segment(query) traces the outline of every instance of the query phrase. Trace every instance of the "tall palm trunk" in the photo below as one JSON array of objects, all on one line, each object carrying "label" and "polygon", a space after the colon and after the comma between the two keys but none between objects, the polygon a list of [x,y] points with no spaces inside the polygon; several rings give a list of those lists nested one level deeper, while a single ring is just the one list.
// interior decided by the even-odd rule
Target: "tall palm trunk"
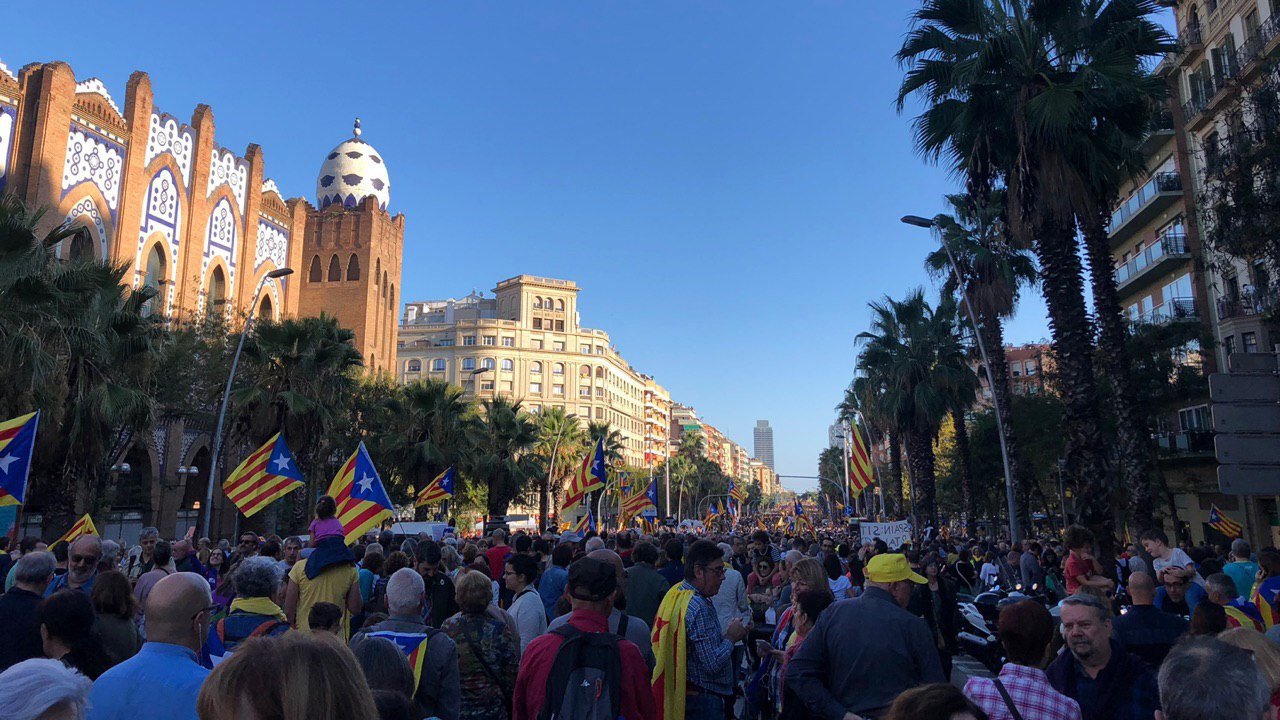
[{"label": "tall palm trunk", "polygon": [[998,402],[1000,423],[1005,432],[1005,443],[1010,469],[1015,488],[1015,505],[1020,527],[1030,528],[1029,496],[1034,479],[1023,475],[1021,471],[1020,450],[1013,422],[1011,381],[1005,349],[1002,320],[997,316],[985,314],[978,319],[982,326],[982,334],[987,346],[988,363],[994,385],[992,390]]},{"label": "tall palm trunk", "polygon": [[1098,331],[1099,362],[1112,385],[1112,407],[1117,423],[1117,461],[1120,478],[1128,494],[1129,509],[1133,517],[1146,524],[1155,515],[1152,482],[1154,467],[1149,427],[1139,407],[1136,390],[1131,376],[1127,337],[1113,271],[1105,216],[1100,212],[1084,218],[1084,241],[1089,260],[1094,306]]},{"label": "tall palm trunk", "polygon": [[915,429],[906,431],[907,451],[911,474],[913,504],[921,522],[936,527],[937,523],[935,499],[935,461],[931,434]]},{"label": "tall palm trunk", "polygon": [[901,517],[903,513],[903,498],[902,453],[901,436],[899,432],[889,432],[889,447],[890,451],[889,470],[889,482],[885,488],[889,506],[885,511],[896,517]]},{"label": "tall palm trunk", "polygon": [[963,409],[959,408],[953,408],[952,417],[957,453],[959,457],[959,473],[963,505],[966,515],[965,527],[967,537],[975,537],[976,521],[976,499],[974,495],[972,483],[972,462],[966,421]]}]

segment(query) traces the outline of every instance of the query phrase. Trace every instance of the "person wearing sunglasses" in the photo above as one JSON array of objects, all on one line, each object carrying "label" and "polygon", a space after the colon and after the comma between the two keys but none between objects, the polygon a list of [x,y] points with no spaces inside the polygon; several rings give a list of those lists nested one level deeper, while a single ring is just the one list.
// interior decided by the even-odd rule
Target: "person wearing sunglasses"
[{"label": "person wearing sunglasses", "polygon": [[102,554],[102,540],[96,535],[84,535],[73,541],[68,552],[68,570],[66,574],[56,576],[45,591],[45,598],[62,589],[71,589],[88,595],[92,592]]}]

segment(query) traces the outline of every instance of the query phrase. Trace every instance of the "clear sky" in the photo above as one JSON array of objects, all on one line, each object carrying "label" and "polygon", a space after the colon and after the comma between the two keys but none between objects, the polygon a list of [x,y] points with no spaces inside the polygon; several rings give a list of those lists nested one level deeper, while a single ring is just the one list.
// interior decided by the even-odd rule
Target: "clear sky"
[{"label": "clear sky", "polygon": [[[608,330],[623,356],[749,450],[757,418],[774,426],[777,468],[782,474],[813,475],[843,388],[851,378],[856,336],[868,323],[867,301],[931,283],[921,265],[931,241],[924,231],[897,222],[904,213],[932,215],[955,184],[944,170],[924,164],[913,152],[909,122],[893,105],[901,71],[892,57],[907,29],[912,0],[699,0],[592,1],[220,2],[196,17],[183,4],[79,2],[23,3],[19,31],[6,33],[0,57],[14,71],[33,61],[66,60],[81,78],[100,76],[121,106],[128,76],[135,68],[149,72],[159,108],[187,120],[198,102],[213,107],[219,143],[241,153],[249,142],[263,146],[267,173],[286,195],[313,198],[317,171],[329,149],[349,136],[353,116],[362,117],[364,136],[389,164],[393,211],[407,214],[402,300],[456,298],[521,272],[572,279],[582,287],[579,305],[583,324]],[[1006,332],[1010,342],[1034,341],[1048,335],[1039,297],[1028,300]],[[813,481],[783,480],[789,488],[811,488]]]}]

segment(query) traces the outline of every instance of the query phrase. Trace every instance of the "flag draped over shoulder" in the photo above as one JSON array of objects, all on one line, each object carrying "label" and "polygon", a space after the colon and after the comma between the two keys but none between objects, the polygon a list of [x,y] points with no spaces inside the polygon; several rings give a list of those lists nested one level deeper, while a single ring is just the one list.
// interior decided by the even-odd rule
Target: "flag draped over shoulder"
[{"label": "flag draped over shoulder", "polygon": [[435,478],[419,493],[415,502],[415,506],[419,507],[451,498],[455,492],[456,471],[454,467],[450,467]]},{"label": "flag draped over shoulder", "polygon": [[336,505],[336,517],[343,525],[347,544],[353,543],[363,533],[378,526],[385,519],[391,516],[393,507],[364,444],[360,443],[358,448],[339,470],[328,490],[328,494],[334,498]]},{"label": "flag draped over shoulder", "polygon": [[652,678],[653,695],[662,720],[683,720],[685,716],[686,693],[687,689],[688,657],[686,619],[689,606],[694,594],[693,590],[682,589],[679,584],[670,589],[664,597],[656,615],[651,637],[656,662]]},{"label": "flag draped over shoulder", "polygon": [[874,483],[873,470],[870,457],[866,443],[856,422],[851,424],[852,441],[850,445],[849,458],[849,468],[851,492],[851,497],[857,498],[868,487]]},{"label": "flag draped over shoulder", "polygon": [[1242,525],[1228,516],[1215,505],[1211,505],[1211,510],[1209,515],[1208,524],[1216,530],[1226,536],[1233,539],[1241,537],[1243,529]]},{"label": "flag draped over shoulder", "polygon": [[34,449],[34,442],[38,427],[39,411],[18,417],[0,423],[0,506],[24,504],[29,469]]},{"label": "flag draped over shoulder", "polygon": [[259,448],[247,457],[223,482],[222,486],[225,494],[245,517],[251,517],[277,499],[305,485],[295,459],[289,451],[281,433],[276,433]]},{"label": "flag draped over shoulder", "polygon": [[607,478],[602,437],[596,443],[593,451],[589,452],[583,459],[577,475],[572,478],[564,499],[564,506],[568,507],[577,504],[590,492],[604,488]]},{"label": "flag draped over shoulder", "polygon": [[1280,590],[1280,576],[1273,576],[1265,579],[1259,583],[1255,583],[1249,600],[1256,606],[1266,629],[1276,624],[1280,617],[1276,612],[1275,601]]},{"label": "flag draped over shoulder", "polygon": [[413,672],[415,687],[415,692],[420,682],[427,652],[427,645],[430,635],[421,633],[407,633],[388,631],[375,631],[367,633],[367,637],[383,638],[392,641],[403,651]]},{"label": "flag draped over shoulder", "polygon": [[97,536],[101,536],[88,513],[86,513],[61,537],[52,544],[55,545],[62,542],[70,544],[80,537],[88,535]]}]

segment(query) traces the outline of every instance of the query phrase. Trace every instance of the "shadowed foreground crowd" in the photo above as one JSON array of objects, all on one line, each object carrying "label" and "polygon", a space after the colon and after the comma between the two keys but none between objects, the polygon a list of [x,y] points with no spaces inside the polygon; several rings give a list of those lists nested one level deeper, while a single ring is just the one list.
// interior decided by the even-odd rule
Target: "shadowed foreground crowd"
[{"label": "shadowed foreground crowd", "polygon": [[[134,548],[90,535],[50,549],[33,537],[0,557],[0,717],[4,720],[296,720],[614,718],[633,720],[813,718],[919,720],[1226,720],[1275,718],[1280,701],[1280,646],[1272,637],[1280,579],[1280,553],[1236,541],[1229,550],[1173,546],[1156,530],[1102,564],[1087,531],[1070,527],[1062,537],[1022,543],[932,538],[894,550],[838,529],[811,539],[757,533],[699,537],[674,534],[597,536],[504,534],[473,540],[370,536],[348,549],[340,538],[262,538],[248,532],[231,542],[164,541],[147,528]],[[995,678],[964,678],[951,670],[964,626],[959,603],[989,589],[1004,597],[993,632],[1006,659]]]}]

